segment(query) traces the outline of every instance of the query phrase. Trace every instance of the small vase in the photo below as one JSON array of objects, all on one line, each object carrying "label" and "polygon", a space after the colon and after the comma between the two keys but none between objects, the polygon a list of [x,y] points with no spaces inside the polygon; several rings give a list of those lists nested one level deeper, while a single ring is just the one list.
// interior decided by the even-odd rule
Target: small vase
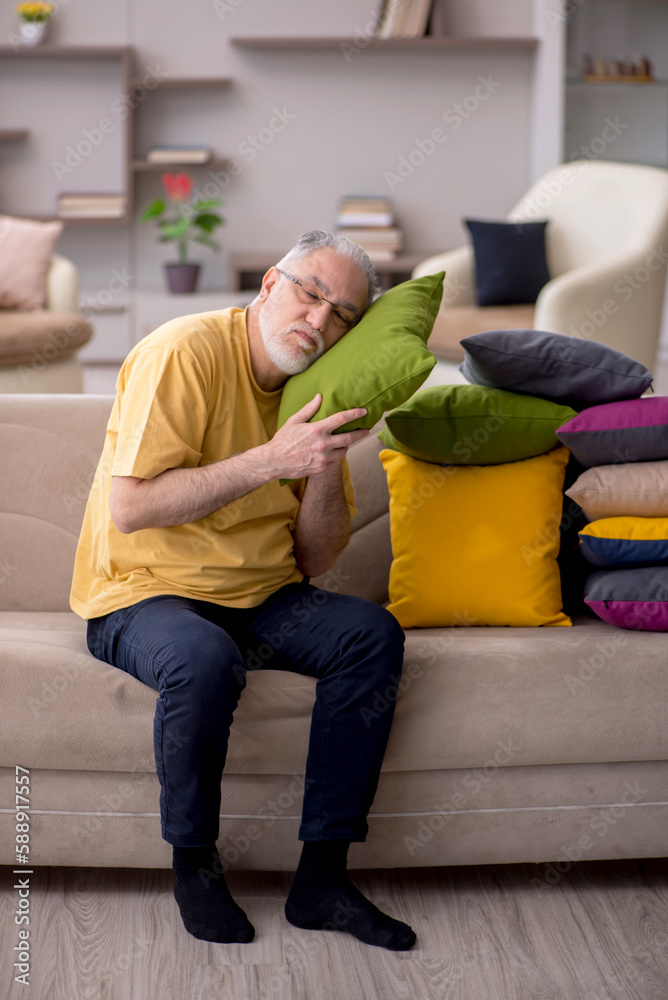
[{"label": "small vase", "polygon": [[21,22],[19,31],[23,44],[30,46],[35,46],[41,44],[44,40],[46,36],[48,20],[38,22]]},{"label": "small vase", "polygon": [[200,269],[200,264],[192,263],[181,263],[176,262],[163,264],[169,291],[174,294],[183,294],[195,292],[198,280]]}]

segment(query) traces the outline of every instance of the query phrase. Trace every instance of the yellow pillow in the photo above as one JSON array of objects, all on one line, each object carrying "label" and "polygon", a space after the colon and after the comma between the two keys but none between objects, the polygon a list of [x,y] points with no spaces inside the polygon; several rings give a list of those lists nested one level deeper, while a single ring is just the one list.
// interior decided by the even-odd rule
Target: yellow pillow
[{"label": "yellow pillow", "polygon": [[564,473],[570,452],[563,446],[527,460],[491,466],[440,466],[418,460],[392,449],[379,452],[390,490],[390,519],[393,556],[389,582],[390,610],[404,628],[467,625],[509,626],[572,625],[570,619],[563,613],[559,570],[556,561],[560,545],[559,524],[562,514]]}]

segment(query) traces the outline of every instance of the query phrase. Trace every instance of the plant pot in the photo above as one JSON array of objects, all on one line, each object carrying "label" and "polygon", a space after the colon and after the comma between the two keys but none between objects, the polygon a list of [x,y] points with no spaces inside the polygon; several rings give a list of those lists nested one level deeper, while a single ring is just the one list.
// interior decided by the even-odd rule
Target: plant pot
[{"label": "plant pot", "polygon": [[168,263],[163,265],[169,291],[174,294],[182,294],[195,292],[198,280],[200,268],[200,264],[192,263]]},{"label": "plant pot", "polygon": [[19,33],[23,44],[29,46],[35,46],[41,44],[44,40],[46,36],[48,24],[48,20],[40,22],[29,22],[21,21],[19,28]]}]

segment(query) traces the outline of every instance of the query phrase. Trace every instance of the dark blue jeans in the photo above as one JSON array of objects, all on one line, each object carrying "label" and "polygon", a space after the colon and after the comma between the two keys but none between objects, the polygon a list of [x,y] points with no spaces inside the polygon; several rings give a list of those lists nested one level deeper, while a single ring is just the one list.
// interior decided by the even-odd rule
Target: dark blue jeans
[{"label": "dark blue jeans", "polygon": [[222,776],[233,714],[245,684],[246,670],[263,668],[294,671],[317,678],[307,760],[300,840],[347,839],[365,841],[368,813],[374,797],[392,721],[396,692],[402,669],[404,634],[393,615],[370,601],[317,589],[305,582],[284,587],[256,608],[239,609],[173,596],[156,596],[88,622],[87,640],[90,651],[97,658],[121,668],[158,692],[154,724],[155,763],[161,787],[162,836],[173,846],[203,846],[218,839]]}]

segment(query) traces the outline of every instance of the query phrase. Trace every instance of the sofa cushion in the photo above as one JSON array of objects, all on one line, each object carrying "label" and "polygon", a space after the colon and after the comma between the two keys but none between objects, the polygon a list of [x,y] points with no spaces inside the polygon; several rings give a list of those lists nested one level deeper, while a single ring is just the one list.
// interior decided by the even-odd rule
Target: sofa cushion
[{"label": "sofa cushion", "polygon": [[[6,611],[67,611],[75,553],[84,511],[93,478],[100,456],[113,399],[109,396],[61,395],[0,395],[0,532],[2,539],[0,558],[0,608]],[[29,460],[17,461],[17,456],[29,456]]]},{"label": "sofa cushion", "polygon": [[404,628],[459,625],[506,626],[571,625],[570,619],[563,613],[559,572],[557,563],[564,474],[569,451],[560,446],[545,454],[519,462],[490,466],[441,466],[423,462],[395,451],[383,450],[380,455],[388,477],[393,558],[389,582],[390,610]]},{"label": "sofa cushion", "polygon": [[571,487],[564,492],[580,506],[589,521],[618,516],[668,517],[668,460],[652,462],[634,462],[616,465],[604,465],[588,469],[579,476]]},{"label": "sofa cushion", "polygon": [[499,330],[485,332],[465,339],[466,359],[460,369],[468,381],[542,397],[578,410],[597,404],[639,397],[651,386],[653,376],[643,365],[618,351],[593,341],[546,332],[526,329]]},{"label": "sofa cushion", "polygon": [[48,363],[57,360],[63,360],[73,354],[93,336],[93,328],[83,317],[75,313],[43,311],[31,312],[0,312],[0,366],[35,365],[38,372]]},{"label": "sofa cushion", "polygon": [[471,236],[474,249],[477,301],[479,306],[489,306],[535,302],[541,290],[550,279],[546,254],[545,231],[549,221],[513,222],[464,219]]},{"label": "sofa cushion", "polygon": [[612,567],[668,564],[668,518],[636,517],[611,517],[601,519],[586,525],[579,531],[580,551],[589,562],[600,567]]},{"label": "sofa cushion", "polygon": [[626,400],[590,407],[570,420],[557,430],[557,438],[566,445],[581,464],[586,467],[631,462],[660,460],[668,458],[668,396],[656,396],[639,399]]},{"label": "sofa cushion", "polygon": [[541,454],[557,446],[558,442],[555,432],[563,417],[576,416],[572,409],[538,398],[476,385],[445,385],[432,387],[416,392],[406,403],[386,414],[386,427],[378,434],[386,446],[427,462],[461,465],[466,464],[485,465],[513,462]]},{"label": "sofa cushion", "polygon": [[459,362],[465,359],[465,350],[460,341],[465,338],[485,331],[499,329],[520,329],[533,327],[535,309],[533,305],[490,306],[489,307],[463,306],[441,308],[435,320],[428,343],[429,347],[438,359]]},{"label": "sofa cushion", "polygon": [[[490,628],[420,629],[407,631],[403,677],[383,769],[391,772],[483,767],[502,747],[513,747],[508,766],[668,759],[668,731],[665,725],[665,636],[652,632],[630,633],[593,618],[581,618],[571,628],[527,629]],[[154,772],[152,722],[157,693],[120,669],[94,659],[85,648],[85,624],[72,612],[53,614],[0,612],[0,656],[2,660],[3,736],[0,766],[82,771]],[[303,774],[315,689],[315,679],[281,671],[250,671],[231,731],[226,774]],[[377,707],[382,712],[397,694],[380,692]]]},{"label": "sofa cushion", "polygon": [[639,568],[603,569],[591,575],[585,586],[585,602],[602,620],[625,629],[668,632],[668,566]]},{"label": "sofa cushion", "polygon": [[45,304],[46,290],[46,276],[55,245],[63,229],[63,223],[59,221],[44,222],[7,216],[0,216],[0,309],[28,310],[40,309]]}]

